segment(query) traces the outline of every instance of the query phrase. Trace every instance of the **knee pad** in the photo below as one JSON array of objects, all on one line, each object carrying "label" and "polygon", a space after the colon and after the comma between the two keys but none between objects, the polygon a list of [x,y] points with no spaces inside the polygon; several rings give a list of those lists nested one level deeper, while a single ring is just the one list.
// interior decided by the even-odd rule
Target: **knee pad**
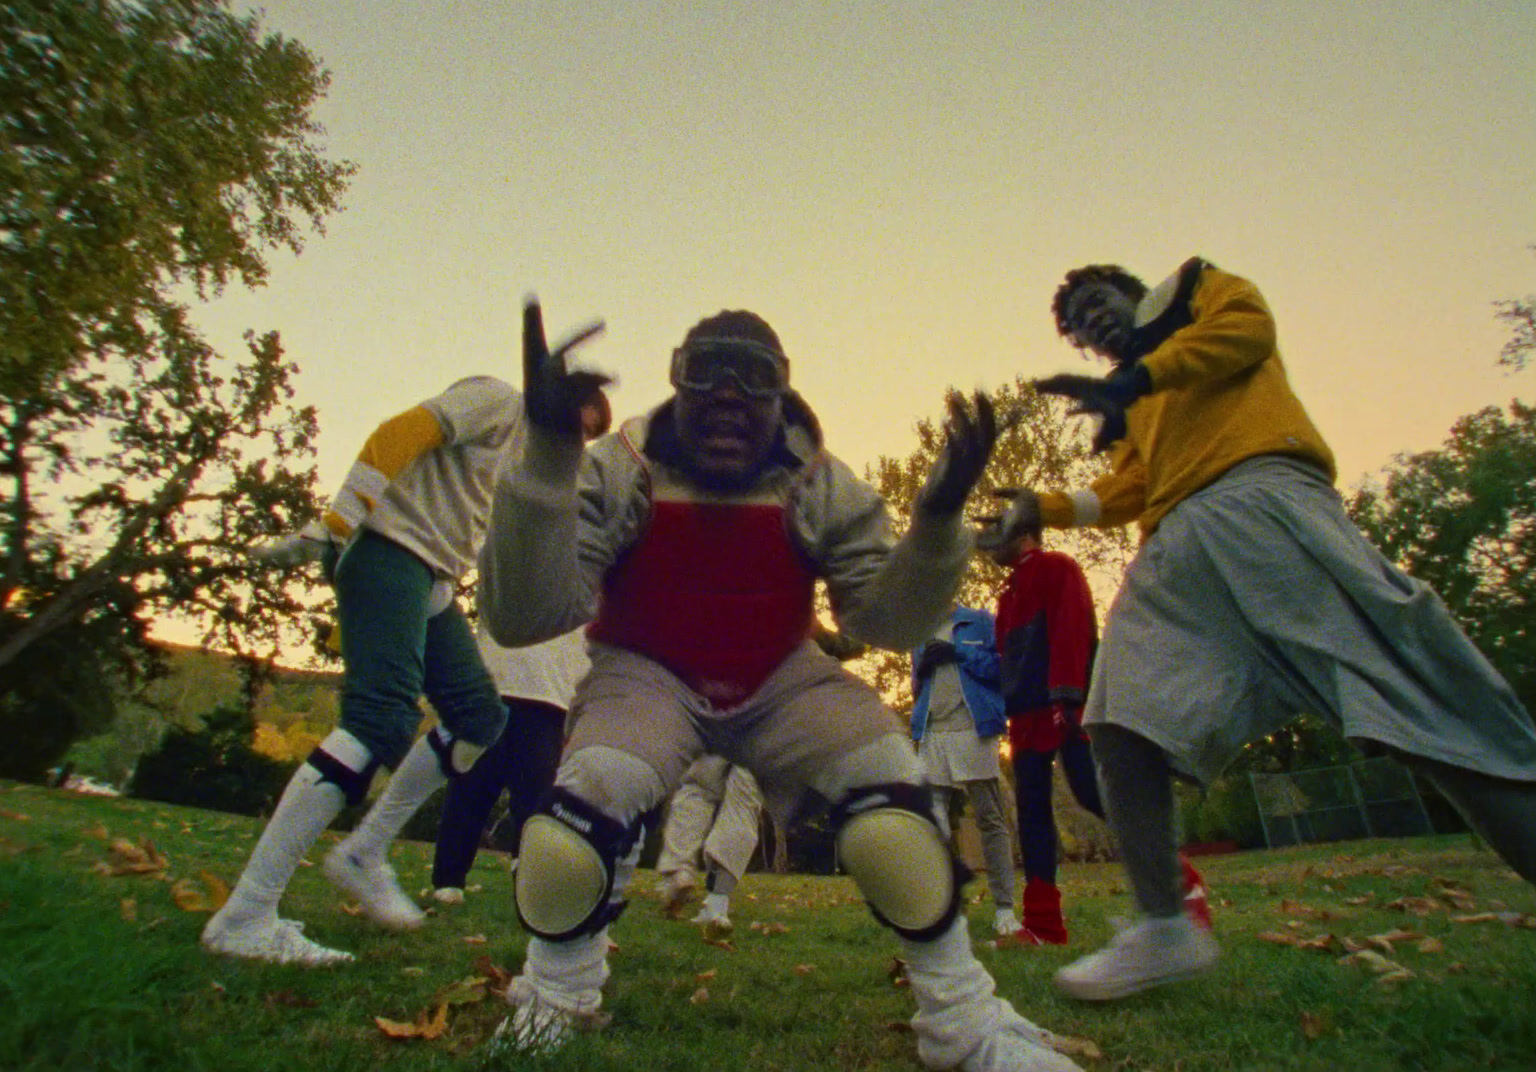
[{"label": "knee pad", "polygon": [[427,743],[432,749],[444,774],[451,779],[469,771],[488,748],[455,737],[439,725],[427,733]]},{"label": "knee pad", "polygon": [[875,917],[904,938],[922,942],[937,938],[948,930],[959,914],[961,888],[972,875],[952,852],[933,817],[931,790],[925,785],[894,783],[856,788],[834,810],[831,818],[838,831],[836,841],[839,859],[858,886]]},{"label": "knee pad", "polygon": [[565,789],[555,788],[537,814],[529,817],[522,830],[515,883],[515,900],[520,922],[527,931],[544,939],[559,941],[597,933],[620,915],[624,905],[611,903],[616,865],[636,844],[639,827],[619,824]]},{"label": "knee pad", "polygon": [[305,761],[320,774],[319,781],[335,784],[342,792],[347,803],[354,806],[365,800],[370,784],[381,763],[363,743],[346,730],[336,729],[317,745]]}]

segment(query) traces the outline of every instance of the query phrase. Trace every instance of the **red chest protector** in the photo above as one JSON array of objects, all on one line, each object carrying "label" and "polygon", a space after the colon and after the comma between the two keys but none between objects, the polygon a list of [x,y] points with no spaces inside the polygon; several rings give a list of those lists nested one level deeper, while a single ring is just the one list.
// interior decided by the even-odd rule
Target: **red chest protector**
[{"label": "red chest protector", "polygon": [[814,576],[791,542],[786,526],[784,485],[741,496],[707,498],[704,493],[666,481],[658,467],[652,469],[652,513],[640,538],[606,574],[600,612],[588,631],[591,639],[638,652],[662,664],[717,707],[730,708],[746,700],[809,634],[813,619]]}]

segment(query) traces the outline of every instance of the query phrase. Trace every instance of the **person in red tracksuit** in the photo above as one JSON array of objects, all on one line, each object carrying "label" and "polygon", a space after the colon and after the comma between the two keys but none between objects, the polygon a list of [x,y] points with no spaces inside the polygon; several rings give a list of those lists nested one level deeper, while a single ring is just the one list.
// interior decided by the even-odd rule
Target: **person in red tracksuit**
[{"label": "person in red tracksuit", "polygon": [[[1096,615],[1086,576],[1073,556],[1041,547],[1041,527],[1020,530],[1005,542],[978,540],[994,562],[1010,571],[996,612],[996,641],[1001,660],[1001,684],[1007,714],[1025,884],[1022,907],[1022,927],[1010,939],[1015,945],[1066,944],[1068,937],[1057,884],[1058,836],[1053,810],[1053,768],[1058,754],[1068,786],[1081,807],[1103,820],[1104,816],[1091,747],[1080,723],[1098,634]],[[1209,909],[1200,875],[1183,859],[1187,912],[1201,924],[1209,927]]]}]

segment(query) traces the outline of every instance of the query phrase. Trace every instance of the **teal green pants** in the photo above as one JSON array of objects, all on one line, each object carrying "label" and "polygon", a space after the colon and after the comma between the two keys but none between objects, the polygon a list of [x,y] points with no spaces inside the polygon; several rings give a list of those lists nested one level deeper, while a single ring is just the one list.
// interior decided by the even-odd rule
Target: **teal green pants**
[{"label": "teal green pants", "polygon": [[427,611],[434,578],[428,566],[410,551],[366,529],[350,545],[337,564],[335,579],[344,671],[340,725],[369,748],[376,760],[393,769],[410,749],[422,716],[418,700],[425,694],[444,728],[455,737],[487,748],[496,741],[505,723],[505,711],[464,614],[455,603],[431,618]]}]

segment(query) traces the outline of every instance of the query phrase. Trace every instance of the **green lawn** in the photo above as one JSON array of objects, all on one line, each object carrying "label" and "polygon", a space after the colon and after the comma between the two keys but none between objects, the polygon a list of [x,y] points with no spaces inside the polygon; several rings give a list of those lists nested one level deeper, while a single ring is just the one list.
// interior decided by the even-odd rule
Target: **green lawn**
[{"label": "green lawn", "polygon": [[[515,921],[504,857],[482,853],[466,905],[437,912],[417,934],[390,936],[350,913],[313,867],[299,870],[283,914],[306,921],[311,937],[358,953],[356,964],[321,970],[253,964],[208,956],[196,944],[210,881],[234,882],[260,826],[252,819],[0,783],[0,1070],[250,1070],[480,1069],[482,1044],[506,1010],[491,991],[501,972],[519,967],[524,940]],[[1093,1070],[1536,1070],[1536,892],[1463,836],[1234,855],[1200,861],[1212,886],[1224,959],[1209,977],[1109,1006],[1082,1005],[1055,994],[1049,978],[1058,966],[1103,942],[1130,905],[1114,865],[1068,865],[1061,876],[1074,941],[1068,948],[979,952],[1022,1013],[1102,1054],[1079,1060]],[[640,873],[626,915],[616,925],[607,1005],[615,1023],[546,1060],[518,1059],[506,1068],[654,1070],[916,1069],[909,994],[891,979],[895,943],[869,916],[846,878],[749,875],[733,903],[734,934],[726,946],[710,944],[696,927],[660,917],[649,872]],[[394,860],[409,891],[425,889],[430,846],[399,845]],[[391,1040],[375,1021],[430,1024],[447,1024],[434,1039]],[[119,841],[158,853],[126,874]],[[985,939],[990,908],[983,897],[970,907],[974,935]]]}]

